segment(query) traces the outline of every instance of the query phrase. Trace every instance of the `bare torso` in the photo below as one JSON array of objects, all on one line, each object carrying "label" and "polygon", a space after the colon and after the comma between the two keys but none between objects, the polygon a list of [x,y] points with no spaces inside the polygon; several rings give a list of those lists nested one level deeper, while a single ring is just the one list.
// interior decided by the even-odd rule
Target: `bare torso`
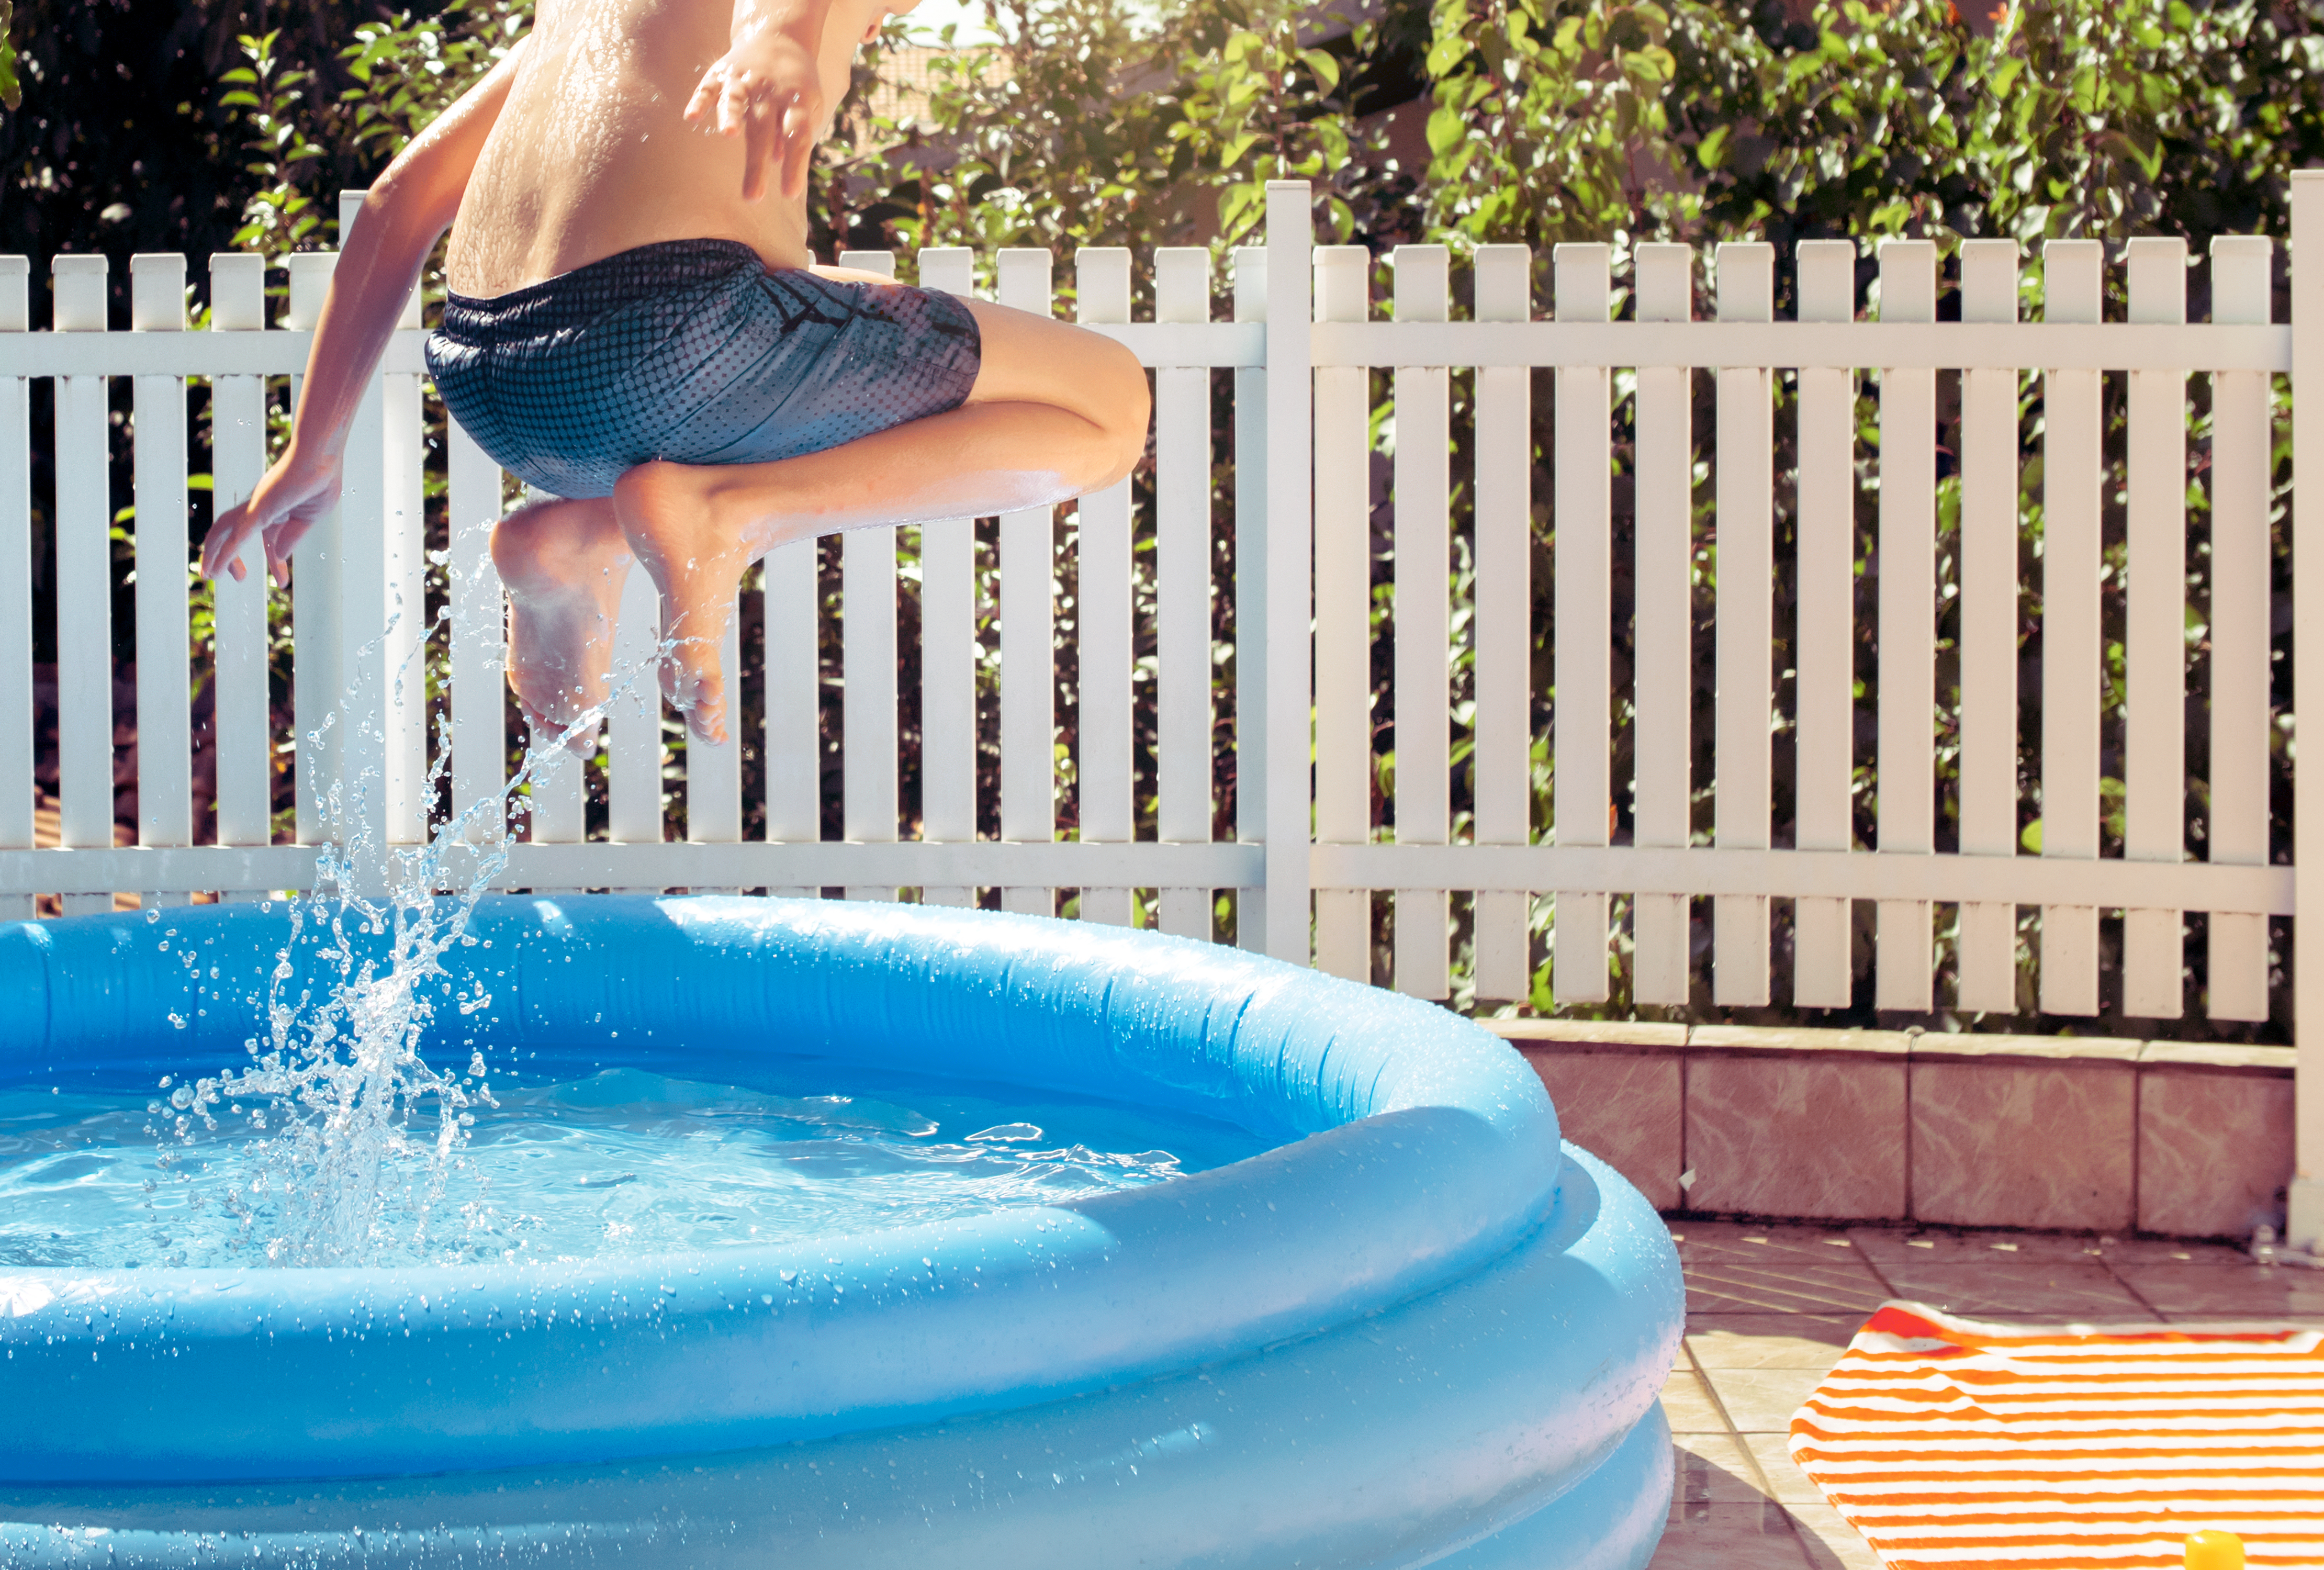
[{"label": "bare torso", "polygon": [[[771,191],[759,201],[743,200],[744,141],[687,125],[681,116],[704,72],[728,50],[733,0],[543,0],[508,99],[477,161],[451,231],[447,265],[449,287],[470,298],[490,298],[637,246],[664,241],[714,237],[748,244],[772,267],[809,265],[804,200]],[[818,72],[835,101],[857,41],[871,19],[887,10],[874,0],[835,0],[818,54]]]}]

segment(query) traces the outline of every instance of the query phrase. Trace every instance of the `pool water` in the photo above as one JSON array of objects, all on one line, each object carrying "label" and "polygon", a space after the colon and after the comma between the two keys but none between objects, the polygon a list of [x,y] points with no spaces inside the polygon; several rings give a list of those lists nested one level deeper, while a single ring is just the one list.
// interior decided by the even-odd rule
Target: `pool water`
[{"label": "pool water", "polygon": [[[787,1242],[884,1230],[1157,1183],[1255,1155],[1269,1142],[1223,1122],[1011,1087],[887,1077],[833,1089],[832,1065],[819,1062],[744,1086],[671,1078],[626,1068],[521,1088],[496,1083],[497,1107],[478,1106],[465,1142],[441,1163],[415,1158],[387,1186],[404,1185],[393,1255],[404,1262],[503,1260],[548,1261]],[[247,1194],[264,1135],[250,1127],[254,1109],[220,1110],[218,1130],[183,1140],[149,1108],[157,1092],[17,1086],[0,1091],[0,1268],[73,1269],[265,1264],[266,1214]],[[413,1120],[414,1150],[433,1145],[425,1117]]]}]

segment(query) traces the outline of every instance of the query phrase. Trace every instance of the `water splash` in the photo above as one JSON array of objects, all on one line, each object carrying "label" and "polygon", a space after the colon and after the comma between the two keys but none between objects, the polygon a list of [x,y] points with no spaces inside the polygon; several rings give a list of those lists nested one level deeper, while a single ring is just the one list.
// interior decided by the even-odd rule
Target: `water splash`
[{"label": "water splash", "polygon": [[[496,1106],[483,1054],[475,1052],[461,1073],[430,1066],[419,1048],[443,998],[468,1014],[491,1002],[481,980],[458,992],[441,961],[449,947],[477,941],[466,932],[475,907],[505,871],[515,826],[529,804],[520,791],[543,763],[595,730],[609,707],[667,653],[665,647],[636,670],[615,672],[607,697],[552,738],[534,741],[504,790],[433,826],[424,843],[408,846],[380,845],[368,797],[383,784],[375,770],[318,793],[317,810],[328,829],[311,891],[290,903],[290,932],[269,980],[266,1038],[247,1042],[248,1066],[180,1085],[148,1111],[168,1118],[160,1165],[182,1182],[196,1177],[169,1145],[191,1146],[196,1121],[215,1133],[221,1110],[244,1116],[255,1138],[233,1154],[221,1205],[238,1223],[232,1252],[283,1267],[420,1262],[497,1252],[495,1217],[481,1184],[446,1214],[447,1193],[466,1168],[463,1153],[477,1105]],[[426,779],[427,800],[438,799],[450,760],[450,717],[439,716],[438,756]],[[298,974],[291,956],[308,944],[318,949],[327,984],[291,990]],[[389,937],[385,956],[358,954],[356,937]],[[317,751],[329,727],[346,725],[342,709],[309,737]],[[425,656],[424,636],[404,666]]]}]

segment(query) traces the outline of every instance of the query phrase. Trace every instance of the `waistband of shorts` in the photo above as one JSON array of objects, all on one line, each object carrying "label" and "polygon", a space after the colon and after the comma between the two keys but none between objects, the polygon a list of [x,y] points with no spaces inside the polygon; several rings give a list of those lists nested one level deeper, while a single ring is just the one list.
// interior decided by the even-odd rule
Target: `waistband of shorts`
[{"label": "waistband of shorts", "polygon": [[472,340],[523,337],[581,326],[622,306],[696,284],[721,282],[741,272],[761,272],[766,266],[753,248],[734,240],[695,239],[656,243],[623,251],[546,280],[482,300],[447,291],[438,328],[448,337]]}]

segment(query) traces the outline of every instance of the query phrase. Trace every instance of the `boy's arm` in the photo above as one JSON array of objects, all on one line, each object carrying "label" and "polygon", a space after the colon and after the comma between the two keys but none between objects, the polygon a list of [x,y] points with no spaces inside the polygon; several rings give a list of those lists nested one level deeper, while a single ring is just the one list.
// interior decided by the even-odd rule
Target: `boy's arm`
[{"label": "boy's arm", "polygon": [[734,0],[729,51],[708,69],[684,112],[687,124],[712,125],[720,134],[746,138],[742,199],[755,202],[767,193],[770,164],[780,167],[776,188],[787,200],[803,196],[813,148],[823,133],[825,117],[836,98],[820,80],[818,67],[825,31],[835,0]]},{"label": "boy's arm", "polygon": [[244,503],[217,516],[204,543],[202,571],[214,578],[222,569],[244,577],[239,550],[253,532],[263,532],[269,569],[287,584],[289,558],[301,537],[337,502],[343,448],[357,406],[394,329],[395,322],[437,240],[452,222],[486,138],[494,125],[528,42],[521,41],[498,64],[407,146],[367,192],[357,225],[336,267],[317,326],[288,448]]}]

